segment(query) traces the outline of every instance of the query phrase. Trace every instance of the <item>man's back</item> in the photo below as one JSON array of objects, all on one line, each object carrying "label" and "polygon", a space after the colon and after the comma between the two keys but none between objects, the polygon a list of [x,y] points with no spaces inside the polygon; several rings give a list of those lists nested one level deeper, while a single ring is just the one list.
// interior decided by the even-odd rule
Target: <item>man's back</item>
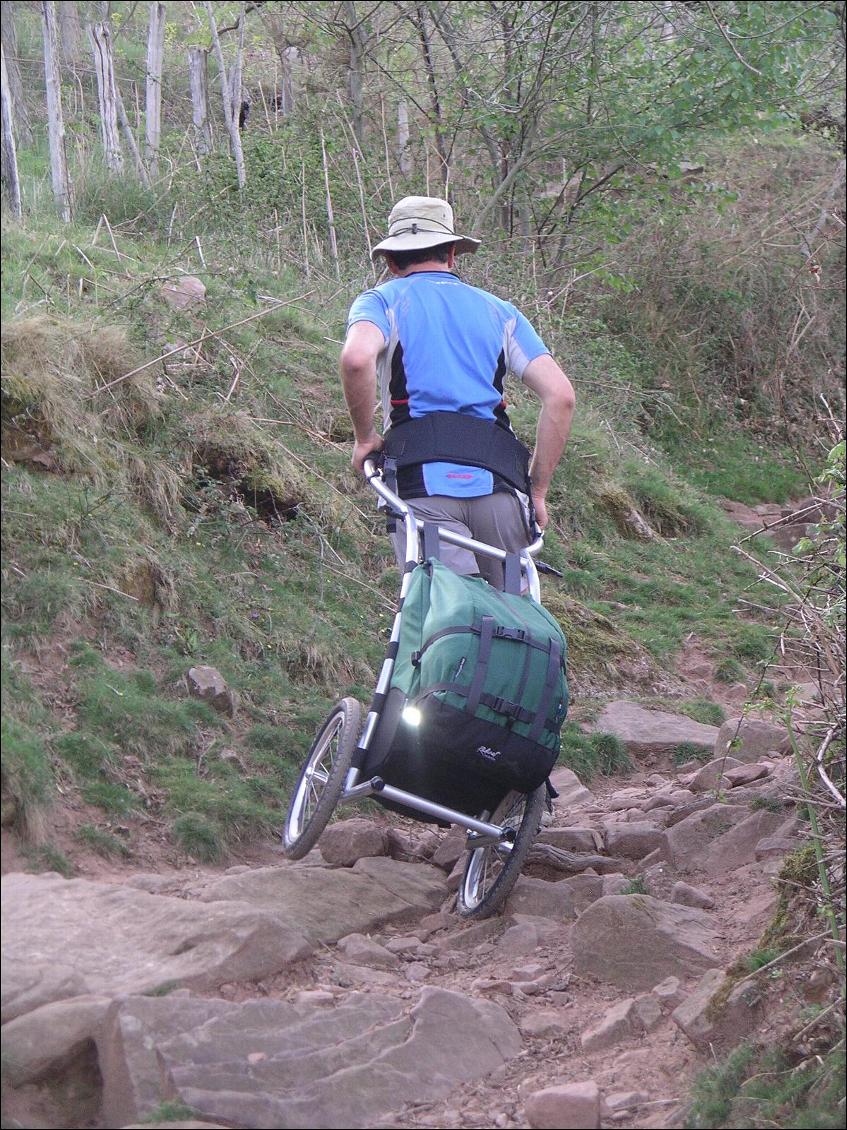
[{"label": "man's back", "polygon": [[423,271],[392,280],[360,296],[352,305],[348,325],[366,319],[381,328],[387,345],[378,362],[385,420],[392,423],[436,411],[453,411],[493,419],[502,405],[504,376],[508,370],[520,376],[529,360],[547,351],[537,334],[514,306],[443,271]]}]

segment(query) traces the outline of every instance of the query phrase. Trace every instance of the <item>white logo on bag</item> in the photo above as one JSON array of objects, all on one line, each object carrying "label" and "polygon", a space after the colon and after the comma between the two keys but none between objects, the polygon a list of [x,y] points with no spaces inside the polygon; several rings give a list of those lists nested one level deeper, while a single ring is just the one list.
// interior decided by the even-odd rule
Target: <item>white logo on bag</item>
[{"label": "white logo on bag", "polygon": [[500,755],[501,751],[495,750],[483,745],[479,747],[477,751],[481,756],[490,761],[496,760]]}]

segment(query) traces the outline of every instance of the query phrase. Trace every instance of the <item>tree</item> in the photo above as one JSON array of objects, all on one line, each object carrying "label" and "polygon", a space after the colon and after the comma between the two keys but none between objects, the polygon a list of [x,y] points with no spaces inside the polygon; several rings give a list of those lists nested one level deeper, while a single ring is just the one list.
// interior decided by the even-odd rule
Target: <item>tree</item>
[{"label": "tree", "polygon": [[16,5],[10,2],[4,2],[0,7],[0,21],[2,21],[2,43],[6,61],[6,69],[11,112],[17,139],[23,145],[31,145],[33,140],[18,62],[17,38],[14,19],[14,12]]},{"label": "tree", "polygon": [[154,0],[150,7],[148,31],[146,84],[146,137],[145,152],[147,165],[154,179],[158,174],[158,158],[161,136],[161,93],[165,27],[166,15],[165,5],[158,0]]},{"label": "tree", "polygon": [[[239,188],[243,189],[246,184],[246,174],[238,118],[238,109],[232,106],[230,81],[228,77],[216,21],[210,0],[204,0],[208,17],[213,44],[219,68],[224,116],[235,162]],[[245,12],[245,5],[242,1],[238,20],[239,42],[237,60],[235,65],[240,76],[243,45]]]},{"label": "tree", "polygon": [[69,223],[72,213],[72,188],[65,149],[65,132],[61,94],[61,79],[57,47],[57,20],[54,0],[42,0],[41,6],[43,37],[45,80],[47,99],[48,134],[52,184],[55,202],[61,219]]},{"label": "tree", "polygon": [[108,23],[89,24],[89,32],[92,48],[97,85],[100,113],[101,133],[106,167],[113,172],[123,171],[123,158],[118,130],[118,114],[111,35]]},{"label": "tree", "polygon": [[200,155],[205,155],[212,150],[212,138],[209,108],[208,77],[208,50],[193,45],[188,51],[189,82],[192,104],[192,114],[194,131],[193,138],[195,150]]},{"label": "tree", "polygon": [[21,195],[13,121],[13,110],[9,87],[5,54],[5,48],[0,45],[0,59],[2,63],[2,80],[0,84],[0,99],[2,103],[2,180],[7,185],[13,214],[20,219],[22,213]]}]

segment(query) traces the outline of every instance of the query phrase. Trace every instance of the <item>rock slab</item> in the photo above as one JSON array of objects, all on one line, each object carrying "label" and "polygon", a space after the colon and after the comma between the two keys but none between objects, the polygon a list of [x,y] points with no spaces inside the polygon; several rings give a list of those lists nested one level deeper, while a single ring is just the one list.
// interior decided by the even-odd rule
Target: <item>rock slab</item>
[{"label": "rock slab", "polygon": [[591,727],[591,732],[604,732],[613,734],[621,740],[627,748],[628,752],[636,756],[665,755],[673,753],[682,744],[708,749],[714,748],[718,735],[718,728],[697,723],[686,716],[650,710],[628,700],[608,703]]},{"label": "rock slab", "polygon": [[266,1129],[282,1126],[297,1128],[365,1127],[406,1103],[434,1101],[457,1085],[477,1078],[503,1065],[521,1051],[520,1033],[500,1005],[429,986],[421,990],[414,1004],[372,992],[351,994],[334,1007],[315,1007],[268,999],[235,1003],[218,1000],[174,1000],[132,997],[115,1004],[110,1026],[104,1032],[101,1058],[104,1068],[104,1124],[115,1125],[138,1120],[165,1098],[185,1103],[206,1120]]},{"label": "rock slab", "polygon": [[627,990],[650,989],[668,976],[689,976],[702,973],[720,963],[715,953],[717,937],[705,911],[668,903],[648,895],[606,895],[587,908],[572,926],[571,944],[574,955],[574,968],[577,973],[594,975],[601,980]]},{"label": "rock slab", "polygon": [[208,990],[229,981],[262,979],[307,956],[312,949],[297,926],[280,915],[239,901],[222,901],[207,905],[120,886],[79,879],[67,880],[54,873],[34,875],[13,872],[2,879],[3,970],[2,1017],[4,1022],[46,1004],[78,996],[152,992],[176,985]]},{"label": "rock slab", "polygon": [[306,866],[268,867],[223,877],[206,888],[201,896],[205,901],[234,900],[280,914],[313,945],[332,943],[351,933],[368,933],[383,923],[421,917],[441,905],[447,893],[447,883],[443,872],[429,865],[400,862],[386,857],[360,858],[352,868],[334,869]]}]

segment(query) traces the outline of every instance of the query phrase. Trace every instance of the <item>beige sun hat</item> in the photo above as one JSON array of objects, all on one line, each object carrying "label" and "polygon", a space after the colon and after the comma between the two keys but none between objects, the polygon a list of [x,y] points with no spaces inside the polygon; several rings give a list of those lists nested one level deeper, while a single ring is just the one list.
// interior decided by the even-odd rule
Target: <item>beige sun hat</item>
[{"label": "beige sun hat", "polygon": [[411,196],[402,199],[395,204],[389,216],[389,236],[373,248],[371,254],[373,259],[379,254],[423,249],[450,243],[454,244],[456,253],[475,253],[481,241],[467,236],[456,235],[454,229],[454,219],[452,207],[444,199],[418,196]]}]

